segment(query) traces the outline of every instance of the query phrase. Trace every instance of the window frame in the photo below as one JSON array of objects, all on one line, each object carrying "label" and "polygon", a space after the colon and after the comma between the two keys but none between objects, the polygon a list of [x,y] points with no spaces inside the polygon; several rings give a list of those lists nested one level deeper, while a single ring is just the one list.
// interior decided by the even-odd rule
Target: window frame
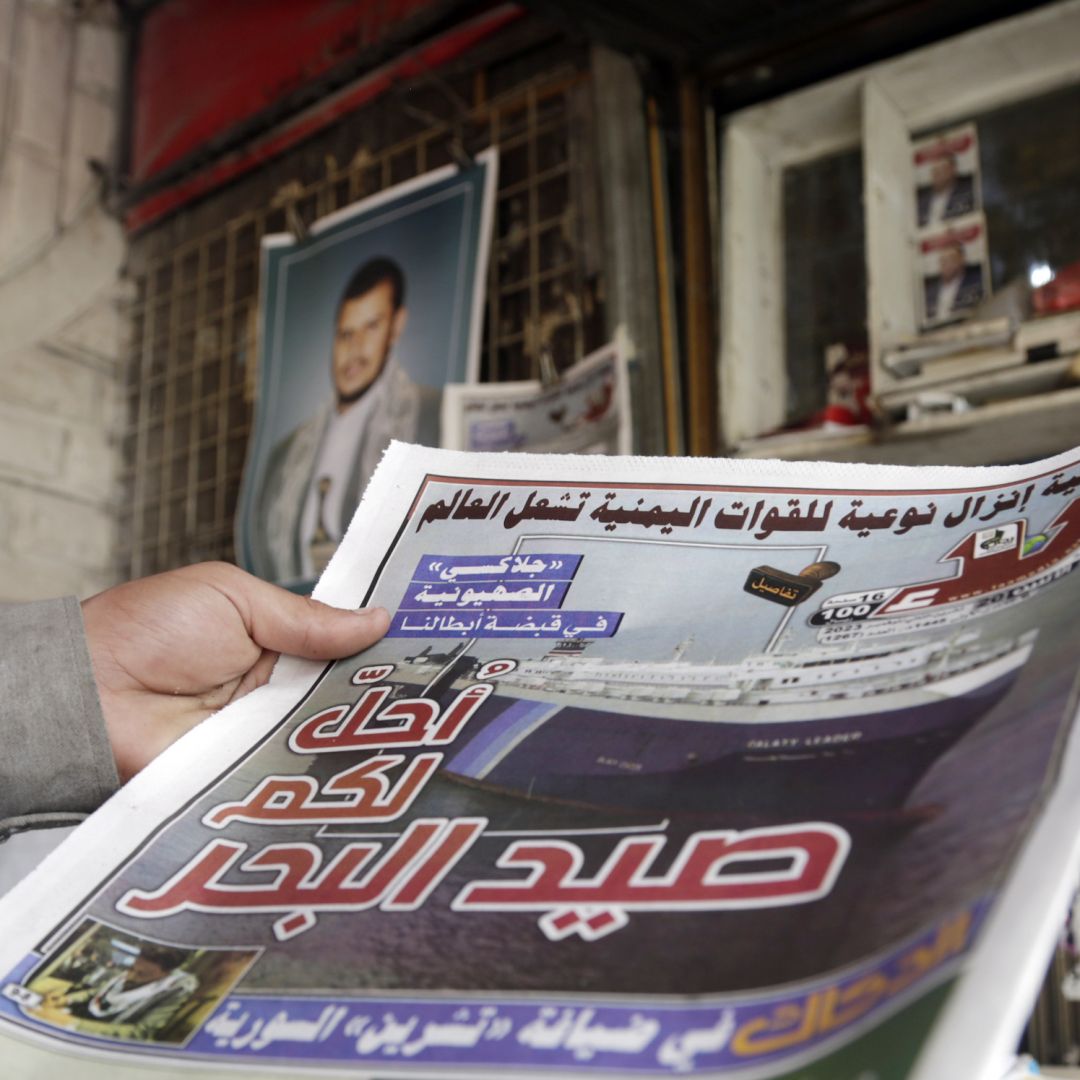
[{"label": "window frame", "polygon": [[[872,393],[876,396],[898,390],[898,380],[881,364],[883,350],[918,333],[918,302],[913,250],[915,232],[911,145],[913,134],[962,122],[971,116],[1080,82],[1080,0],[1069,0],[960,35],[727,116],[722,125],[721,236],[721,307],[719,371],[721,432],[729,447],[782,427],[786,421],[787,382],[784,323],[783,173],[786,168],[861,146],[863,153],[863,205],[866,222],[867,318]],[[1055,317],[1057,324],[1080,324],[1080,313]],[[1030,342],[1032,322],[1020,327],[1020,343]]]}]

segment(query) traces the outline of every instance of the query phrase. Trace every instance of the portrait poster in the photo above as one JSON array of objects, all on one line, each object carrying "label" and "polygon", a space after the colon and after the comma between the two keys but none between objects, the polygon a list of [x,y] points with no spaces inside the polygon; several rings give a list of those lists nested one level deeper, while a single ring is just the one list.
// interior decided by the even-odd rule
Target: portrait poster
[{"label": "portrait poster", "polygon": [[375,466],[392,439],[438,446],[441,396],[444,384],[476,381],[479,366],[485,282],[497,175],[497,150],[480,153],[471,167],[445,166],[353,204],[317,221],[302,239],[285,233],[263,237],[259,313],[259,372],[255,416],[236,519],[236,558],[245,569],[298,591],[309,592],[342,537]]},{"label": "portrait poster", "polygon": [[934,229],[957,218],[982,210],[981,180],[977,128],[975,123],[968,123],[913,142],[912,147],[917,223],[919,229]]},{"label": "portrait poster", "polygon": [[923,233],[918,240],[917,252],[923,329],[955,322],[968,316],[991,294],[989,258],[985,218],[980,212],[960,218],[940,230]]},{"label": "portrait poster", "polygon": [[442,408],[442,444],[443,448],[476,451],[517,451],[555,453],[631,454],[632,450],[632,427],[626,357],[616,341],[600,348],[562,373],[556,383],[546,386],[536,379],[494,384],[455,384],[446,386]]}]

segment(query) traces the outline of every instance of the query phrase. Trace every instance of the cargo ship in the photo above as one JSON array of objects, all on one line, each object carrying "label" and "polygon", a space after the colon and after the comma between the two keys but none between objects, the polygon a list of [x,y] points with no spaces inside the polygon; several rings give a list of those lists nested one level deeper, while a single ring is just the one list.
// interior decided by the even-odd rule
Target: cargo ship
[{"label": "cargo ship", "polygon": [[[984,643],[977,632],[964,631],[947,640],[815,648],[755,655],[737,663],[700,663],[683,660],[693,640],[683,642],[669,661],[619,662],[588,656],[588,642],[566,642],[541,659],[520,661],[515,671],[498,679],[496,691],[447,758],[444,772],[465,781],[533,797],[580,804],[664,811],[732,810],[753,814],[782,807],[797,815],[901,808],[924,773],[1004,696],[1031,654],[1037,630]],[[471,658],[462,653],[444,669],[457,679],[466,674]],[[418,676],[437,665],[420,655],[409,658]]]}]

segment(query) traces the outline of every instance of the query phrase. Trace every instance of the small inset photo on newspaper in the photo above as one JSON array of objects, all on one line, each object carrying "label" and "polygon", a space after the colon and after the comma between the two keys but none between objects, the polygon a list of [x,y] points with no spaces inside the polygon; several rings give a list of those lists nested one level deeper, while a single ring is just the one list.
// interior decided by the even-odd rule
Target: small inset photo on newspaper
[{"label": "small inset photo on newspaper", "polygon": [[22,987],[4,987],[5,996],[17,996],[26,1016],[85,1035],[178,1046],[188,1041],[257,958],[259,950],[176,946],[137,936],[89,918],[35,970]]},{"label": "small inset photo on newspaper", "polygon": [[991,292],[987,231],[984,216],[980,213],[961,218],[938,231],[922,235],[918,242],[918,270],[923,308],[921,325],[925,328],[943,325],[961,320],[971,315]]}]

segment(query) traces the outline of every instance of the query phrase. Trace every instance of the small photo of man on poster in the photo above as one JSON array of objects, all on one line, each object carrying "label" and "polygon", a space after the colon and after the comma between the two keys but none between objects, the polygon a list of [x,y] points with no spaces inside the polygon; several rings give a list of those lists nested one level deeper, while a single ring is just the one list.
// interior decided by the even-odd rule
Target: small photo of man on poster
[{"label": "small photo of man on poster", "polygon": [[958,220],[945,230],[922,236],[919,242],[919,256],[923,303],[923,327],[940,325],[967,317],[991,292],[985,222],[982,214],[974,214]]},{"label": "small photo of man on poster", "polygon": [[913,163],[916,187],[917,224],[920,229],[938,227],[945,223],[982,209],[977,131],[975,123],[970,123],[913,143]]},{"label": "small photo of man on poster", "polygon": [[302,242],[287,235],[263,239],[260,317],[260,376],[255,420],[237,518],[237,556],[242,566],[270,580],[307,592],[331,558],[385,449],[393,439],[438,445],[442,387],[449,382],[475,381],[479,365],[483,296],[495,185],[496,152],[485,151],[471,168],[446,167],[351,206],[317,222]]}]

